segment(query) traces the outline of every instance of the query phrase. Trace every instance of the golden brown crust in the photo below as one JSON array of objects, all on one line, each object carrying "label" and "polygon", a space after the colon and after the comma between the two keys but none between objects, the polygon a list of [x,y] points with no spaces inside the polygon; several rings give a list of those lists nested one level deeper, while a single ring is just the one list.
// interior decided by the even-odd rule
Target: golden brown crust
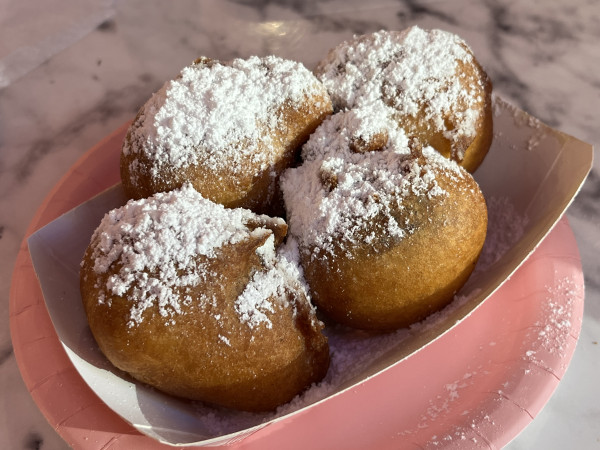
[{"label": "golden brown crust", "polygon": [[477,124],[477,134],[474,139],[470,142],[464,153],[464,155],[460,163],[463,167],[471,173],[474,173],[484,160],[491,146],[493,138],[493,121],[492,98],[492,82],[484,71],[480,68],[479,63],[476,63],[481,71],[481,78],[486,81],[483,96],[484,102],[480,108],[481,116]]},{"label": "golden brown crust", "polygon": [[[389,331],[415,323],[449,303],[474,269],[487,232],[487,209],[484,197],[472,176],[455,162],[442,156],[434,148],[422,146],[415,138],[407,139],[403,129],[389,116],[385,108],[369,106],[336,113],[327,119],[303,148],[304,164],[285,173],[282,182],[291,234],[300,242],[302,266],[313,300],[319,309],[338,322],[356,328],[375,331]],[[355,147],[357,140],[361,140],[359,152]]]},{"label": "golden brown crust", "polygon": [[[378,98],[391,108],[391,113],[410,138],[418,138],[423,145],[430,145],[446,157],[453,159],[472,173],[482,162],[490,147],[493,130],[491,103],[492,83],[466,43],[454,35],[440,30],[422,30],[417,27],[412,27],[402,31],[385,31],[356,37],[331,50],[326,58],[317,65],[316,74],[325,84],[333,100],[335,111],[361,106]],[[408,72],[413,71],[415,76],[399,76],[396,70],[388,70],[392,65]],[[437,46],[436,52],[429,52],[427,46]],[[456,67],[445,72],[438,67]],[[439,84],[430,89],[432,81]],[[477,115],[477,120],[472,124],[473,115]]]},{"label": "golden brown crust", "polygon": [[399,240],[390,240],[381,234],[374,250],[373,244],[354,247],[352,257],[347,256],[345,248],[333,256],[311,258],[312,249],[303,254],[303,264],[314,302],[318,307],[336,321],[357,328],[375,331],[389,331],[414,324],[447,305],[469,277],[475,266],[485,239],[487,228],[487,212],[485,200],[473,178],[460,185],[439,172],[436,176],[440,187],[450,194],[432,202],[414,195],[404,199],[405,211],[397,211],[399,222],[403,222],[408,214],[416,231]]},{"label": "golden brown crust", "polygon": [[[287,127],[275,130],[271,137],[275,143],[268,151],[277,151],[276,161],[268,168],[261,168],[260,164],[247,161],[243,168],[229,166],[216,170],[200,165],[189,166],[184,168],[163,167],[157,174],[153,169],[153,162],[144,152],[136,153],[122,154],[120,163],[121,177],[124,189],[129,198],[139,199],[148,197],[158,192],[164,192],[179,188],[186,182],[190,182],[204,197],[230,208],[242,207],[250,209],[258,213],[281,215],[281,204],[277,181],[281,173],[295,162],[302,144],[331,111],[329,96],[309,97],[300,108],[293,108],[286,105],[281,108],[280,114]],[[126,140],[131,146],[131,129],[127,135]],[[267,151],[262,144],[256,151]]]},{"label": "golden brown crust", "polygon": [[[279,106],[272,111],[265,120],[257,116],[255,127],[261,131],[257,141],[232,141],[227,145],[240,153],[253,148],[243,162],[229,163],[224,156],[222,165],[204,163],[201,157],[198,162],[181,167],[171,164],[157,165],[152,151],[146,149],[147,144],[138,138],[146,132],[140,129],[147,126],[143,106],[130,128],[125,139],[124,148],[129,150],[122,152],[120,166],[122,182],[126,193],[130,198],[138,199],[181,187],[186,182],[190,182],[204,197],[231,208],[244,207],[259,213],[282,215],[283,210],[278,187],[279,175],[296,160],[302,144],[332,110],[331,102],[327,93],[314,76],[310,81],[314,86],[306,86],[306,94],[301,101],[291,101],[283,96],[279,99]],[[222,67],[227,65],[214,60],[203,58],[195,62],[209,68],[217,64]],[[214,149],[199,145],[194,149],[199,155],[212,153]],[[238,108],[245,108],[244,98],[240,98]],[[267,126],[267,122],[277,121],[278,127]]]},{"label": "golden brown crust", "polygon": [[[96,262],[94,253],[100,243],[100,238],[97,234],[85,253],[81,271],[81,293],[90,328],[102,351],[113,364],[136,379],[176,396],[248,411],[262,411],[271,410],[291,399],[311,384],[323,378],[328,368],[329,356],[327,341],[303,291],[292,283],[265,298],[274,308],[266,312],[266,321],[250,327],[236,308],[236,301],[256,274],[268,270],[259,250],[273,235],[276,246],[285,236],[286,224],[264,222],[259,219],[250,224],[248,237],[239,242],[222,246],[215,256],[196,256],[194,266],[203,268],[202,282],[189,288],[173,287],[181,299],[181,312],[170,316],[161,315],[156,303],[144,310],[139,323],[131,324],[131,305],[136,301],[135,284],[120,296],[107,289],[110,278],[121,273],[123,263],[118,259],[103,273],[94,270]],[[255,228],[263,228],[266,232],[254,233]]]},{"label": "golden brown crust", "polygon": [[[470,107],[478,111],[479,116],[475,124],[475,134],[471,136],[463,136],[456,139],[451,139],[446,136],[447,130],[453,130],[461,121],[460,116],[468,108],[460,98],[450,111],[442,117],[446,128],[437,132],[431,124],[431,119],[425,118],[425,108],[415,116],[397,113],[394,116],[400,126],[404,128],[408,136],[418,139],[422,145],[428,145],[434,148],[444,156],[455,161],[471,173],[475,171],[483,161],[490,147],[493,135],[492,96],[492,83],[473,55],[472,60],[468,62],[458,61],[458,67],[455,76],[464,90],[471,92],[473,97],[481,98]],[[471,51],[466,48],[468,52],[472,55]]]}]

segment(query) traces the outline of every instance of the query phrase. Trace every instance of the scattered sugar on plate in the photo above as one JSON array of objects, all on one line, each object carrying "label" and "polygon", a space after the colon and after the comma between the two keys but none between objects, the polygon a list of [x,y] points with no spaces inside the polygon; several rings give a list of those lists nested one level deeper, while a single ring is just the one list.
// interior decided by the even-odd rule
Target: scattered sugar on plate
[{"label": "scattered sugar on plate", "polygon": [[572,317],[574,303],[580,296],[575,282],[571,278],[556,279],[555,285],[547,286],[541,310],[541,319],[535,322],[532,330],[530,347],[524,353],[524,359],[543,366],[548,364],[544,357],[558,357],[563,359],[565,354],[573,326]]}]

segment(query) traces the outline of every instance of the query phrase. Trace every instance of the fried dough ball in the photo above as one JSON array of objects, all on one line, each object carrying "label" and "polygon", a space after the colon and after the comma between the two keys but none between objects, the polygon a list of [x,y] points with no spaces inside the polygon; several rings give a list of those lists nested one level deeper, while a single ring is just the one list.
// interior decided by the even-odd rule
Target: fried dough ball
[{"label": "fried dough ball", "polygon": [[142,107],[127,133],[122,149],[121,162],[121,180],[129,198],[138,199],[180,187],[189,181],[204,197],[228,207],[245,207],[259,213],[280,214],[282,207],[278,186],[279,174],[294,162],[301,146],[312,132],[333,109],[325,88],[302,64],[271,56],[262,58],[236,59],[228,63],[202,58],[183,70],[177,79],[168,82]]},{"label": "fried dough ball", "polygon": [[257,215],[244,209],[227,209],[204,198],[187,183],[180,189],[129,203],[108,213],[94,233],[82,263],[81,274],[81,293],[90,328],[101,350],[114,365],[139,380],[172,395],[242,410],[255,411],[271,410],[288,401],[311,384],[324,378],[329,362],[328,344],[300,276],[297,250],[290,244],[280,245],[288,228],[283,220]]},{"label": "fried dough ball", "polygon": [[411,325],[448,304],[467,279],[474,268],[483,245],[487,229],[487,210],[484,198],[475,180],[465,169],[431,149],[409,140],[404,132],[386,112],[385,104],[374,104],[367,108],[359,108],[334,114],[323,123],[304,146],[302,166],[285,171],[281,181],[291,234],[298,240],[304,274],[316,306],[337,322],[360,329],[384,332]]},{"label": "fried dough ball", "polygon": [[483,160],[491,144],[493,131],[491,92],[492,83],[465,42],[456,35],[440,30],[424,30],[415,26],[403,31],[382,31],[367,35],[363,35],[342,43],[332,50],[316,69],[317,76],[323,82],[330,94],[336,111],[367,105],[380,99],[388,106],[389,112],[406,132],[409,137],[416,138],[422,145],[433,147],[443,155],[456,161],[470,172],[474,172]]}]

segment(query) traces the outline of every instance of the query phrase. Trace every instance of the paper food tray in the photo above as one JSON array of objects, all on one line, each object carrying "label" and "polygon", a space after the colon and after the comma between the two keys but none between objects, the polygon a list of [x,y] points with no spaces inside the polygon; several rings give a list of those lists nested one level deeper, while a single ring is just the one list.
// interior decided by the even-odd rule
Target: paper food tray
[{"label": "paper food tray", "polygon": [[[329,375],[321,384],[311,388],[300,397],[271,414],[249,414],[215,408],[174,398],[137,382],[113,367],[100,352],[88,327],[79,292],[79,272],[80,262],[93,232],[106,212],[125,203],[126,199],[119,184],[82,204],[34,233],[28,240],[29,249],[51,319],[66,353],[81,376],[90,387],[110,408],[141,432],[163,443],[176,446],[199,445],[216,445],[236,442],[264,427],[279,421],[293,420],[294,415],[334,396],[343,395],[351,388],[419,351],[465,319],[509,278],[526,259],[558,221],[579,190],[592,166],[592,146],[548,127],[495,95],[494,100],[494,139],[489,154],[475,176],[487,200],[490,217],[488,241],[507,223],[518,226],[514,240],[491,252],[495,260],[482,258],[472,277],[448,307],[417,325],[382,337],[365,338],[334,330],[328,330],[331,346],[342,345],[348,340],[367,350],[350,359],[351,370],[338,370],[335,376]],[[110,151],[120,152],[120,146]]]}]

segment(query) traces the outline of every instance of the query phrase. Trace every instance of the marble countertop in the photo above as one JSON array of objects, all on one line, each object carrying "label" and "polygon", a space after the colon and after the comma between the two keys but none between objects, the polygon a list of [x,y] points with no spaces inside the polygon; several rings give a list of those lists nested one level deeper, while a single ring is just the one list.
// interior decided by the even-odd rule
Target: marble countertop
[{"label": "marble countertop", "polygon": [[[326,49],[351,36],[381,29],[402,29],[412,24],[451,31],[463,36],[493,80],[495,92],[546,123],[593,145],[600,143],[597,109],[600,99],[600,1],[592,0],[530,2],[457,0],[453,1],[374,1],[214,0],[166,2],[132,0],[79,2],[58,0],[46,2],[3,2],[0,9],[0,93],[0,399],[0,449],[62,449],[68,446],[44,419],[22,381],[12,348],[9,325],[9,291],[15,259],[31,219],[51,188],[78,158],[106,135],[133,118],[140,105],[166,81],[201,54],[221,59],[270,54],[298,59],[311,69]],[[512,449],[600,449],[600,345],[600,190],[600,163],[597,158],[587,181],[566,213],[580,249],[586,285],[585,310],[579,342],[567,373],[545,408],[508,447]],[[61,11],[62,22],[56,22],[56,11]]]}]

